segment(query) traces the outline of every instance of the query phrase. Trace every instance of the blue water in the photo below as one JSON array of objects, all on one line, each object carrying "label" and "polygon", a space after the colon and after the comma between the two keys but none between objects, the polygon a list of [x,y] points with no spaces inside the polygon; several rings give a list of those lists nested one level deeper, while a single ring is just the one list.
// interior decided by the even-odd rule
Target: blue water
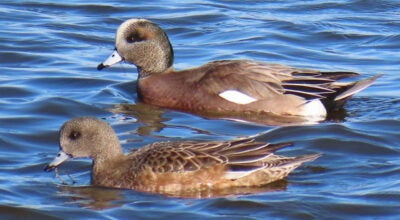
[{"label": "blue water", "polygon": [[[400,2],[395,0],[381,1],[199,1],[190,2],[174,1],[71,1],[59,2],[42,0],[28,1],[5,1],[0,2],[0,21],[2,25],[0,33],[0,218],[5,219],[203,219],[265,219],[269,218],[288,219],[400,219],[400,214],[400,51]],[[98,72],[95,67],[113,51],[115,30],[123,20],[140,16],[154,21],[166,30],[175,49],[175,69],[190,68],[216,59],[249,59],[324,70],[342,70],[360,72],[362,79],[383,72],[383,77],[348,102],[344,119],[327,121],[317,125],[280,127],[218,119],[208,119],[185,113],[136,104],[136,69],[126,63]],[[125,151],[156,141],[188,139],[203,140],[227,140],[250,135],[269,142],[293,141],[296,146],[279,151],[283,155],[298,155],[310,153],[323,153],[322,157],[295,170],[287,179],[263,188],[226,197],[195,199],[172,198],[128,190],[107,189],[90,186],[90,160],[73,160],[58,168],[60,177],[43,172],[43,168],[54,156],[58,150],[58,129],[67,119],[84,115],[103,118],[113,126],[119,136]]]}]

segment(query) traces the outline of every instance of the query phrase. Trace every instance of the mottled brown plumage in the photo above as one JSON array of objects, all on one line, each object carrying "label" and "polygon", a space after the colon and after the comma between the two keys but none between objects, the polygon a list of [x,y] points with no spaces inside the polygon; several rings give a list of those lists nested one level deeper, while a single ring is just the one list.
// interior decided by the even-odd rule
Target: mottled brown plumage
[{"label": "mottled brown plumage", "polygon": [[99,119],[88,117],[71,119],[63,125],[60,132],[60,146],[61,150],[55,159],[44,170],[50,171],[69,158],[88,157],[93,160],[92,177],[92,184],[100,186],[131,189],[144,191],[179,195],[181,193],[196,191],[222,189],[232,187],[261,186],[286,177],[290,172],[305,162],[311,161],[319,157],[319,154],[315,154],[296,157],[287,157],[275,155],[275,151],[291,144],[290,143],[270,144],[249,139],[242,139],[230,141],[205,141],[161,142],[150,144],[128,154],[124,155],[115,132],[108,124]]},{"label": "mottled brown plumage", "polygon": [[[244,113],[266,113],[281,116],[298,116],[305,117],[310,121],[324,120],[328,112],[342,107],[346,100],[356,93],[372,84],[379,75],[357,82],[340,83],[336,80],[359,75],[358,73],[348,72],[323,72],[314,70],[293,68],[285,65],[271,64],[247,60],[227,60],[211,62],[199,67],[178,71],[173,70],[173,50],[167,35],[159,26],[145,19],[131,19],[126,21],[118,28],[116,36],[116,50],[111,57],[98,66],[99,70],[118,62],[124,60],[137,66],[139,74],[138,85],[138,93],[141,99],[146,103],[168,108],[198,113],[224,113],[228,115]],[[240,99],[239,94],[245,97]]]}]

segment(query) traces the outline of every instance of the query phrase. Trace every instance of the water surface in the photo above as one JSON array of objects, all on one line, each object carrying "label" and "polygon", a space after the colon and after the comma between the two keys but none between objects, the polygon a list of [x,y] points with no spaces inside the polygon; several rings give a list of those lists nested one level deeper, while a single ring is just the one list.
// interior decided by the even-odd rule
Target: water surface
[{"label": "water surface", "polygon": [[[0,3],[0,20],[3,26],[0,36],[0,216],[5,219],[128,219],[205,219],[254,219],[277,218],[287,219],[362,218],[398,219],[400,214],[400,132],[400,76],[400,3],[396,1],[248,1],[244,2],[224,1],[195,1],[188,3],[177,1],[78,1],[58,2],[42,0],[6,1]],[[175,69],[188,68],[218,59],[249,59],[324,70],[342,70],[360,72],[362,78],[381,73],[385,74],[374,85],[358,94],[348,102],[342,120],[330,120],[314,126],[294,126],[280,127],[218,119],[209,119],[194,115],[137,104],[136,85],[137,72],[133,66],[122,64],[100,72],[95,67],[112,52],[115,30],[123,20],[134,17],[142,17],[154,21],[166,30],[175,49]],[[103,118],[114,127],[120,138],[125,151],[156,141],[188,139],[201,140],[225,140],[254,135],[260,140],[271,142],[293,141],[295,146],[279,151],[284,155],[297,155],[322,152],[322,157],[297,169],[285,180],[248,192],[239,192],[235,195],[204,199],[173,198],[127,190],[108,189],[90,186],[90,160],[73,160],[58,168],[60,177],[42,171],[58,150],[58,128],[69,118],[86,115]]]}]

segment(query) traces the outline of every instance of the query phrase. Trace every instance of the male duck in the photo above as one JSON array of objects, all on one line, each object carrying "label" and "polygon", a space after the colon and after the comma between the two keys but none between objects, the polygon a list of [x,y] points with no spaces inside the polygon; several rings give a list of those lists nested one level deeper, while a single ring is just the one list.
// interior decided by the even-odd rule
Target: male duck
[{"label": "male duck", "polygon": [[122,23],[116,33],[116,48],[110,57],[98,66],[98,71],[121,61],[126,61],[137,66],[138,72],[138,95],[146,103],[168,108],[198,113],[226,113],[230,114],[241,113],[267,113],[280,116],[302,116],[311,121],[319,121],[325,119],[329,111],[342,107],[347,99],[370,85],[377,79],[379,75],[356,82],[343,83],[335,82],[340,79],[358,75],[358,73],[348,72],[322,72],[314,70],[302,69],[276,64],[271,64],[246,60],[227,60],[211,62],[199,67],[178,71],[173,70],[173,49],[166,33],[156,24],[144,19],[131,19]]},{"label": "male duck", "polygon": [[177,195],[189,191],[224,189],[231,187],[261,186],[286,177],[290,172],[305,162],[311,161],[319,157],[319,154],[314,154],[295,157],[284,157],[273,154],[273,152],[290,144],[291,143],[270,144],[256,141],[252,139],[242,139],[231,141],[213,141],[203,142],[199,141],[161,142],[150,144],[128,154],[124,155],[117,136],[112,128],[102,120],[90,117],[80,117],[68,121],[60,129],[60,151],[52,162],[45,167],[45,171],[52,171],[63,162],[70,158],[90,157],[93,161],[92,174],[92,184],[100,186],[130,189],[151,192]]}]

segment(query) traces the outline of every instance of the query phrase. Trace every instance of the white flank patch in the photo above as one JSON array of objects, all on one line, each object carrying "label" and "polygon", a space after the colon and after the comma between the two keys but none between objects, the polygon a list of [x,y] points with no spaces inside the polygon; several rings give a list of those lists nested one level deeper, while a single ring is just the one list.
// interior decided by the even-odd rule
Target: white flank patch
[{"label": "white flank patch", "polygon": [[228,101],[238,104],[242,104],[243,105],[251,103],[255,101],[257,101],[258,100],[254,98],[236,90],[227,90],[223,92],[218,95]]},{"label": "white flank patch", "polygon": [[317,99],[310,101],[303,105],[302,115],[307,117],[310,120],[322,120],[326,118],[327,112],[325,107],[320,100]]}]

